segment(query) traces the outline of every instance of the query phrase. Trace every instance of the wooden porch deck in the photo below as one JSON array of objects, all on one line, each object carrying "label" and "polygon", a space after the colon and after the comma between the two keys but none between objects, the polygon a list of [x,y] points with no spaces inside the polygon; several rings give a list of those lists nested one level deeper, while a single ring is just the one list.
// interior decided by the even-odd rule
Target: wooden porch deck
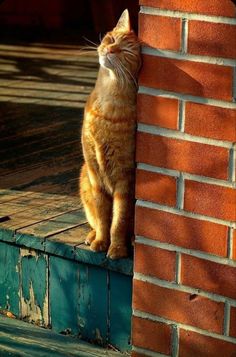
[{"label": "wooden porch deck", "polygon": [[80,131],[85,101],[94,84],[97,72],[96,54],[82,55],[80,47],[55,44],[25,43],[1,43],[0,48],[0,284],[0,313],[8,311],[17,317],[52,329],[57,332],[68,333],[105,346],[111,345],[124,352],[130,351],[132,278],[133,259],[125,259],[114,261],[107,259],[104,253],[93,253],[83,242],[89,229],[82,209],[78,194],[78,179],[82,158],[80,139]]},{"label": "wooden porch deck", "polygon": [[0,43],[0,189],[11,189],[73,195],[78,193],[78,178],[82,157],[80,141],[80,132],[85,102],[94,85],[97,73],[97,59],[96,52],[84,54],[79,46],[63,45],[59,44],[21,43]]}]

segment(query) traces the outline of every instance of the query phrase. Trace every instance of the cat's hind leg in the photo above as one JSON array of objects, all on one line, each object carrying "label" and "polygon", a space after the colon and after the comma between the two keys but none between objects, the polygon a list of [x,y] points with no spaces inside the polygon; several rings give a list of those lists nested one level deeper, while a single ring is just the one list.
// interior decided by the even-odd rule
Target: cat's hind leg
[{"label": "cat's hind leg", "polygon": [[88,176],[86,164],[84,162],[84,164],[81,170],[80,179],[80,195],[85,212],[88,222],[92,229],[88,234],[86,238],[85,243],[90,245],[96,238],[96,211],[94,199],[92,191],[92,187]]},{"label": "cat's hind leg", "polygon": [[124,258],[129,255],[129,251],[131,244],[131,234],[133,226],[133,193],[132,189],[133,185],[129,183],[129,181],[125,179],[118,182],[113,197],[113,215],[111,227],[111,243],[107,255],[111,259],[115,259]]}]

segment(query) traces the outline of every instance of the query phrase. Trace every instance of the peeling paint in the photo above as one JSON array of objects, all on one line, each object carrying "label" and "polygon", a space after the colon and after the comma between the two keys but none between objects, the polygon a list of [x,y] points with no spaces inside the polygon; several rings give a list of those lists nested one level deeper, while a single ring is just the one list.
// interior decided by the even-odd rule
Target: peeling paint
[{"label": "peeling paint", "polygon": [[44,254],[35,251],[31,249],[22,248],[20,253],[21,257],[21,289],[20,293],[21,305],[21,317],[29,322],[33,322],[41,326],[47,327],[49,324],[48,299],[48,257]]},{"label": "peeling paint", "polygon": [[30,249],[26,248],[21,248],[20,250],[20,254],[21,258],[23,257],[27,257],[31,256],[36,258],[37,260],[39,255],[35,250],[28,248]]},{"label": "peeling paint", "polygon": [[103,344],[104,342],[101,334],[99,329],[97,327],[95,330],[95,341],[99,344]]}]

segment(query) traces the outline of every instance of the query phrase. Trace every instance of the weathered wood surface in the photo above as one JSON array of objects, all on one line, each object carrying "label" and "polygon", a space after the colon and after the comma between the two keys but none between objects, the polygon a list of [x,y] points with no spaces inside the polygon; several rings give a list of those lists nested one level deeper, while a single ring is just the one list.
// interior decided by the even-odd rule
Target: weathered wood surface
[{"label": "weathered wood surface", "polygon": [[121,353],[106,349],[100,348],[90,344],[88,344],[72,337],[60,335],[50,330],[45,329],[20,321],[0,316],[0,353],[1,357],[11,356],[26,357],[63,357],[67,356],[89,357],[118,357],[123,355]]},{"label": "weathered wood surface", "polygon": [[[52,328],[59,332],[66,331],[99,344],[105,345],[108,343],[119,348],[123,351],[130,350],[131,318],[131,307],[132,281],[131,277],[95,266],[83,264],[57,257],[51,257],[49,265],[50,275],[50,281],[49,288],[51,319]],[[58,295],[62,298],[57,300]]]},{"label": "weathered wood surface", "polygon": [[132,259],[125,259],[114,261],[106,258],[105,253],[95,253],[83,244],[89,229],[78,198],[74,197],[57,196],[48,194],[33,193],[25,195],[17,194],[13,191],[0,191],[0,205],[2,213],[9,213],[9,220],[0,222],[0,310],[9,311],[15,315],[29,321],[46,327],[51,325],[54,330],[78,335],[84,339],[105,345],[110,344],[124,351],[130,350],[131,312],[132,270]]},{"label": "weathered wood surface", "polygon": [[28,322],[32,322],[38,325],[49,326],[48,294],[48,256],[39,252],[21,248],[20,251],[19,261],[21,282],[20,287],[20,304],[21,312],[20,317]]},{"label": "weathered wood surface", "polygon": [[63,332],[79,335],[84,339],[105,345],[110,344],[124,351],[130,350],[131,312],[132,273],[133,264],[132,259],[123,259],[115,261],[106,258],[105,253],[94,253],[84,243],[85,238],[90,229],[86,221],[79,199],[75,197],[71,197],[31,192],[26,195],[3,189],[0,193],[0,202],[1,214],[9,213],[8,220],[4,220],[5,215],[0,216],[0,310],[9,311],[15,315],[26,320],[46,327],[50,326],[58,332]]},{"label": "weathered wood surface", "polygon": [[86,100],[94,85],[98,69],[96,52],[83,52],[79,46],[64,46],[60,44],[45,45],[22,43],[0,44],[1,59],[0,64],[0,189],[15,188],[19,190],[73,195],[78,193],[78,179],[82,158],[80,135],[83,111]]},{"label": "weathered wood surface", "polygon": [[15,315],[19,315],[20,311],[19,300],[20,281],[19,270],[19,259],[20,249],[17,247],[9,245],[5,243],[0,243],[0,309],[11,311]]},{"label": "weathered wood surface", "polygon": [[27,321],[46,327],[50,326],[57,332],[79,336],[85,340],[105,346],[109,344],[123,351],[130,351],[132,280],[131,276],[99,266],[77,261],[27,248],[19,248],[11,244],[0,241],[0,312],[8,312]]},{"label": "weathered wood surface", "polygon": [[[124,351],[130,350],[132,271],[132,259],[125,259],[114,261],[107,259],[105,253],[94,253],[83,243],[89,230],[78,196],[78,180],[82,156],[80,141],[80,132],[84,105],[87,97],[93,87],[97,72],[96,55],[82,55],[78,47],[49,46],[45,48],[40,45],[0,45],[0,135],[0,312],[6,311],[26,320],[45,326],[52,326],[56,331],[78,334],[85,339],[105,344],[111,344]],[[16,347],[20,356],[48,356],[48,343],[38,341],[38,349],[35,349],[37,332],[30,340],[23,340],[27,332],[28,325],[26,330],[19,335],[0,334],[0,356],[14,355]],[[51,346],[49,355],[64,356],[63,343]],[[86,349],[70,355],[89,356],[100,356]],[[113,356],[109,352],[102,352],[101,356]],[[68,345],[66,356],[70,350]],[[0,332],[2,326],[0,319]]]},{"label": "weathered wood surface", "polygon": [[81,203],[78,197],[73,197],[61,195],[45,194],[33,192],[19,194],[13,190],[2,190],[0,193],[0,240],[15,243],[22,246],[39,250],[48,253],[64,257],[88,264],[100,266],[106,268],[126,274],[132,275],[133,264],[132,259],[125,259],[114,261],[107,259],[105,253],[94,253],[84,243],[86,235],[89,231],[89,227],[86,223],[86,219],[81,207]]}]

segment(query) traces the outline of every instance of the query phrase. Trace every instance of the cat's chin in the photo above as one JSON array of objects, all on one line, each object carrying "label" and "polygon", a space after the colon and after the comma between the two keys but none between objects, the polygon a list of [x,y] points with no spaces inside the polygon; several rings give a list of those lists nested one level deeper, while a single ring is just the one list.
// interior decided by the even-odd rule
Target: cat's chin
[{"label": "cat's chin", "polygon": [[99,63],[102,67],[107,69],[112,70],[113,68],[107,57],[108,56],[99,55]]}]

